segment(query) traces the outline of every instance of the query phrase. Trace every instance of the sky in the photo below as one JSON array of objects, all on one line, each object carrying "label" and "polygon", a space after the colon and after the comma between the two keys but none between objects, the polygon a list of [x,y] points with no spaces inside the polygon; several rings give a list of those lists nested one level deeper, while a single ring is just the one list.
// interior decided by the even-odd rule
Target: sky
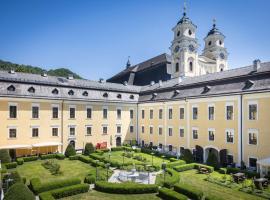
[{"label": "sky", "polygon": [[[66,67],[87,79],[96,80],[100,78],[108,78],[124,69],[129,55],[132,66],[163,53],[171,54],[169,49],[173,36],[172,29],[182,16],[184,0],[0,0],[0,59],[20,64],[27,64],[48,69]],[[197,26],[197,35],[200,45],[200,54],[204,46],[203,39],[212,26],[212,19],[216,19],[217,26],[226,37],[225,45],[229,53],[229,68],[243,67],[251,64],[253,60],[259,58],[262,62],[270,61],[270,0],[187,0],[187,15]]]}]

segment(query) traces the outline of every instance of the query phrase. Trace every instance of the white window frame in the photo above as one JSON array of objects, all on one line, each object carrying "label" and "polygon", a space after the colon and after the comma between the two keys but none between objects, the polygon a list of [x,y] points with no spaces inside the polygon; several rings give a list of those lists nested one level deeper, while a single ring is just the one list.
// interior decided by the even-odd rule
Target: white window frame
[{"label": "white window frame", "polygon": [[[32,110],[31,108],[31,119],[36,119],[34,120],[40,119],[40,104],[38,103],[32,103],[31,106]],[[39,111],[38,109],[38,118],[33,118],[33,107],[38,107]]]},{"label": "white window frame", "polygon": [[[130,124],[129,127],[129,133],[133,134],[135,129],[134,130],[135,126],[132,124]],[[131,133],[131,127],[133,127],[133,131]]]},{"label": "white window frame", "polygon": [[[69,131],[68,133],[69,135],[67,136],[71,137],[75,137],[76,135],[76,125],[68,125]],[[74,131],[74,135],[70,135],[70,130],[70,128],[74,128],[75,132]]]},{"label": "white window frame", "polygon": [[[130,119],[135,119],[134,118],[134,114],[135,112],[133,108],[130,108],[129,111],[129,115]],[[131,118],[131,114],[130,114],[132,110],[133,114],[132,118]]]},{"label": "white window frame", "polygon": [[[122,133],[122,125],[120,124],[116,124],[116,133],[117,135],[121,135]],[[120,134],[118,131],[118,127],[120,127]]]},{"label": "white window frame", "polygon": [[[173,127],[172,126],[168,126],[168,137],[173,137]],[[170,128],[172,130],[172,134],[170,136]]]},{"label": "white window frame", "polygon": [[[60,108],[59,104],[51,104],[51,115],[52,119],[56,120],[59,119],[59,113],[60,111],[61,113]],[[58,114],[57,118],[53,118],[53,108],[57,108],[58,110]]]},{"label": "white window frame", "polygon": [[[208,108],[207,106],[208,110],[207,108],[208,117],[208,121],[214,121],[215,119],[215,112],[216,108],[215,110],[215,104],[211,103],[213,104],[208,104]],[[209,108],[212,107],[213,107],[214,111],[213,115],[213,119],[209,119],[210,115]]]},{"label": "white window frame", "polygon": [[[248,134],[247,140],[247,144],[250,146],[259,146],[259,130],[257,129],[251,128],[247,130]],[[256,145],[252,144],[249,143],[249,134],[251,133],[255,133],[257,138],[257,144]]]},{"label": "white window frame", "polygon": [[[247,119],[250,121],[258,121],[259,120],[258,115],[259,117],[259,110],[258,101],[254,100],[250,101],[248,101],[247,105],[247,109],[248,113],[247,111],[248,116],[247,114]],[[256,119],[254,120],[249,118],[249,106],[251,105],[256,105],[257,111],[256,115]]]},{"label": "white window frame", "polygon": [[257,158],[259,157],[253,156],[248,156],[248,166],[250,169],[250,164],[249,160],[250,158],[255,159],[257,159],[256,166],[257,169],[257,163],[259,159]]},{"label": "white window frame", "polygon": [[[73,119],[72,120],[76,119],[76,105],[69,105],[69,119]],[[74,108],[74,118],[71,118],[70,115],[70,109],[73,108]]]},{"label": "white window frame", "polygon": [[[155,109],[151,108],[149,110],[149,119],[152,120],[154,119],[154,110]],[[152,112],[152,118],[151,115],[151,110]]]},{"label": "white window frame", "polygon": [[[215,132],[215,128],[208,128],[208,142],[215,142],[216,136]],[[214,140],[209,140],[209,131],[213,131],[214,135]]]},{"label": "white window frame", "polygon": [[[8,140],[9,139],[13,140],[14,138],[14,140],[18,138],[18,130],[17,126],[9,126],[8,129],[8,134],[7,132],[8,136]],[[16,131],[16,137],[10,137],[10,129],[15,129]]]},{"label": "white window frame", "polygon": [[[90,120],[93,119],[93,106],[91,106],[87,105],[86,108],[86,119]],[[91,109],[91,118],[88,118],[87,115],[87,110],[90,109]]]},{"label": "white window frame", "polygon": [[[230,128],[226,128],[225,131],[225,140],[226,144],[234,144],[235,142],[235,130]],[[227,132],[232,132],[233,136],[233,142],[228,142],[227,139]]]},{"label": "white window frame", "polygon": [[[141,134],[144,134],[145,132],[145,127],[142,123],[140,130]],[[142,129],[142,127],[143,127],[143,128]],[[142,130],[143,130],[143,131],[142,132]]]},{"label": "white window frame", "polygon": [[[161,120],[163,119],[163,108],[159,108],[158,111],[158,119]],[[161,114],[161,119],[160,116],[160,109],[162,111]]]},{"label": "white window frame", "polygon": [[[85,125],[85,136],[92,136],[93,126],[91,125]],[[91,130],[91,134],[89,134],[91,135],[87,134],[87,130],[90,126]]]},{"label": "white window frame", "polygon": [[[123,111],[122,107],[116,107],[116,118],[117,120],[121,120],[123,116],[121,115],[123,115],[122,111]],[[118,110],[120,110],[120,117],[118,117]]]},{"label": "white window frame", "polygon": [[[160,125],[158,127],[158,135],[161,136],[163,135],[163,127],[164,126]],[[161,127],[161,135],[159,131],[159,130]]]},{"label": "white window frame", "polygon": [[[51,136],[54,137],[59,137],[59,127],[61,126],[57,125],[52,125],[51,128]],[[58,129],[57,136],[53,136],[53,128],[57,128]]]},{"label": "white window frame", "polygon": [[[19,117],[19,112],[17,111],[19,111],[18,107],[18,103],[12,102],[8,102],[8,119],[18,119]],[[10,118],[10,106],[16,106],[16,118]]]},{"label": "white window frame", "polygon": [[[31,138],[39,138],[40,136],[40,130],[39,126],[31,126]],[[33,137],[33,129],[38,129],[38,136],[37,137]]]},{"label": "white window frame", "polygon": [[[108,106],[103,106],[102,109],[102,118],[103,120],[107,120],[108,119],[109,111]],[[107,114],[106,118],[104,118],[104,110],[107,110]]]},{"label": "white window frame", "polygon": [[[225,107],[225,120],[228,121],[233,121],[234,119],[235,111],[235,107],[233,102],[226,102]],[[228,106],[232,106],[233,108],[233,112],[232,119],[228,120],[230,119],[227,119],[227,108]]]},{"label": "white window frame", "polygon": [[[179,129],[179,136],[180,138],[184,138],[185,136],[185,128],[182,126],[180,126]],[[182,137],[180,133],[181,128],[182,129],[184,130],[184,136]]]},{"label": "white window frame", "polygon": [[[171,106],[169,107],[168,108],[168,120],[173,120],[173,107]],[[172,112],[171,119],[170,117],[170,109]]]},{"label": "white window frame", "polygon": [[[196,127],[192,127],[192,139],[194,140],[198,140],[199,139],[199,129]],[[195,139],[193,134],[193,130],[196,130],[197,132],[198,138],[196,139]]]},{"label": "white window frame", "polygon": [[[196,105],[192,105],[192,111],[191,109],[192,113],[192,120],[198,120],[199,116],[199,109],[198,105],[194,104]],[[197,117],[198,118],[194,119],[194,114],[193,109],[196,108],[197,108]]]},{"label": "white window frame", "polygon": [[[108,135],[108,125],[107,124],[102,124],[101,129],[101,131],[102,135]],[[104,133],[103,130],[104,127],[107,127],[107,133]]]},{"label": "white window frame", "polygon": [[140,115],[141,117],[141,119],[145,119],[145,109],[141,109]]},{"label": "white window frame", "polygon": [[[186,109],[185,111],[185,106],[183,105],[181,106],[179,106],[179,120],[185,120],[186,117],[185,117]],[[181,119],[180,115],[181,117],[181,112],[180,111],[182,107],[184,110],[184,118],[182,119]]]},{"label": "white window frame", "polygon": [[[152,135],[154,134],[154,129],[153,125],[150,125],[149,128],[149,134]],[[152,132],[151,134],[151,130],[152,128]]]}]

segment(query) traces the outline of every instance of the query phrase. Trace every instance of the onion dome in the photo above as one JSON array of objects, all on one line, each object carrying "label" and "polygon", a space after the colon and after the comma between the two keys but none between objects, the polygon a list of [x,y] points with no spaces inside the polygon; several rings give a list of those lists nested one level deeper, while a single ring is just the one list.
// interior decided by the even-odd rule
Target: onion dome
[{"label": "onion dome", "polygon": [[214,35],[224,35],[218,30],[220,29],[216,28],[216,21],[214,18],[213,23],[213,25],[212,29],[208,32],[207,36]]}]

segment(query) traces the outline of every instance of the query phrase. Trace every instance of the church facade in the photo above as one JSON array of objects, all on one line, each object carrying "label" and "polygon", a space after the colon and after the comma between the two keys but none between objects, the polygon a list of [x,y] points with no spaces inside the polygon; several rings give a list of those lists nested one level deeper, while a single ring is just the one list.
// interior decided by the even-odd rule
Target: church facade
[{"label": "church facade", "polygon": [[243,163],[251,169],[256,169],[258,160],[270,158],[270,122],[270,62],[261,63],[258,59],[249,66],[229,70],[227,62],[228,54],[224,44],[225,37],[216,27],[215,23],[205,38],[205,46],[203,51],[199,56],[196,35],[196,27],[185,13],[173,29],[174,37],[170,47],[172,55],[162,54],[132,67],[129,62],[125,69],[106,81],[77,80],[72,77],[52,77],[45,74],[39,75],[0,71],[0,149],[8,149],[13,158],[23,156],[59,152],[64,152],[68,144],[72,144],[77,151],[81,151],[87,143],[91,142],[98,148],[108,148],[135,141],[141,146],[150,146],[170,154],[180,155],[183,149],[190,149],[193,153],[194,159],[199,162],[205,162],[210,152],[214,152],[222,165],[239,165]]}]

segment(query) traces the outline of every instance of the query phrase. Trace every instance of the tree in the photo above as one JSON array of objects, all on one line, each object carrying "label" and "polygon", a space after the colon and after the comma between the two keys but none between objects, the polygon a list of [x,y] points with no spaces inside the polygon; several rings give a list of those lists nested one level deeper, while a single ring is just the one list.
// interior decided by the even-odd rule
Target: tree
[{"label": "tree", "polygon": [[89,155],[95,151],[94,147],[92,143],[86,143],[84,151],[84,155]]},{"label": "tree", "polygon": [[216,169],[220,168],[219,167],[219,164],[218,159],[215,153],[213,152],[209,152],[209,154],[206,162],[207,164],[208,165],[214,167]]},{"label": "tree", "polygon": [[73,145],[69,144],[66,149],[65,154],[66,157],[72,156],[77,154],[76,153],[75,149]]},{"label": "tree", "polygon": [[11,158],[9,154],[8,150],[3,149],[1,150],[0,151],[0,159],[2,163],[7,163],[11,162]]},{"label": "tree", "polygon": [[188,149],[184,149],[183,151],[183,155],[181,155],[181,159],[182,159],[186,161],[186,163],[190,163],[194,162],[193,156],[190,150]]},{"label": "tree", "polygon": [[35,200],[35,196],[34,195],[24,184],[20,182],[21,183],[16,183],[10,187],[5,195],[4,200]]}]

